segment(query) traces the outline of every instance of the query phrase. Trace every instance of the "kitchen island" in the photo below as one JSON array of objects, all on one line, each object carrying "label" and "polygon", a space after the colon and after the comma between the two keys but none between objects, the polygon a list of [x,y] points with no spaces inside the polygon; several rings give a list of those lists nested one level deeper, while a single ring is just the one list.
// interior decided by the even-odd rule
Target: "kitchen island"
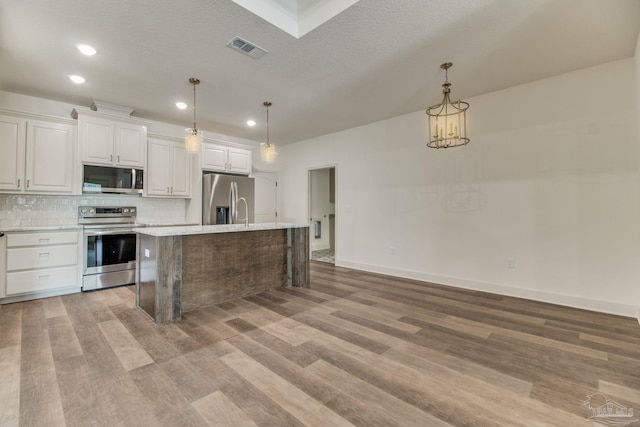
[{"label": "kitchen island", "polygon": [[202,307],[214,305],[229,300],[257,294],[275,287],[290,286],[309,287],[309,232],[308,225],[281,223],[248,224],[163,227],[152,227],[136,229],[138,234],[136,283],[137,287],[137,305],[159,323],[165,323],[181,319],[182,314]]}]

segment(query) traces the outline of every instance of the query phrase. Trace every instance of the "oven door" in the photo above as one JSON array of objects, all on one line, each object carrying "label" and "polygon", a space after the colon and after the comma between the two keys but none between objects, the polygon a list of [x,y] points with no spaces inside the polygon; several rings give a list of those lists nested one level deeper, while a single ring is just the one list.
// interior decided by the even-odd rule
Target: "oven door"
[{"label": "oven door", "polygon": [[85,230],[85,245],[84,268],[84,275],[88,275],[112,272],[124,270],[134,270],[136,265],[136,233],[131,230],[101,230]]}]

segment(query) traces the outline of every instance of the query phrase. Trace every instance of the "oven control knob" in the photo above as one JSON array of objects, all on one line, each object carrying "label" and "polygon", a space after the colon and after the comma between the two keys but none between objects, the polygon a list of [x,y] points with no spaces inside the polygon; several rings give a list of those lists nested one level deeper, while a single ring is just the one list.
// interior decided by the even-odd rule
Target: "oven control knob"
[{"label": "oven control knob", "polygon": [[131,208],[130,211],[131,214],[134,214],[136,212],[135,208]]},{"label": "oven control knob", "polygon": [[94,208],[90,208],[89,211],[90,214],[95,214],[95,210]]},{"label": "oven control knob", "polygon": [[85,208],[83,208],[80,210],[81,214],[85,214],[89,211]]},{"label": "oven control knob", "polygon": [[123,211],[124,214],[129,213],[129,209],[128,208],[124,208]]}]

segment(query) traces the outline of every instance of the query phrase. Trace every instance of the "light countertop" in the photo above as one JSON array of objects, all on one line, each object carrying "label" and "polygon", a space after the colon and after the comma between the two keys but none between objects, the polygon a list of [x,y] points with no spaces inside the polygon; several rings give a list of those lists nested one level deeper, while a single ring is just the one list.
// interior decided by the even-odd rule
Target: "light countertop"
[{"label": "light countertop", "polygon": [[63,231],[78,230],[82,230],[82,225],[57,225],[55,226],[15,226],[1,227],[0,232],[30,232],[53,231]]},{"label": "light countertop", "polygon": [[310,227],[306,224],[286,223],[258,223],[249,225],[248,227],[243,224],[207,225],[176,226],[164,227],[148,227],[135,229],[136,233],[158,237],[162,237],[188,235],[221,233],[254,231],[297,228],[303,228]]}]

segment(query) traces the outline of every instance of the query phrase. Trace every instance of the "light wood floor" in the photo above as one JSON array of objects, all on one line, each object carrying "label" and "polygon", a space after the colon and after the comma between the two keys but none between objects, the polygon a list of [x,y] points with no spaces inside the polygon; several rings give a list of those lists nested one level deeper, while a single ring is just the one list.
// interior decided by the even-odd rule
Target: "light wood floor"
[{"label": "light wood floor", "polygon": [[640,412],[640,326],[632,319],[365,273],[313,262],[310,289],[280,289],[187,314],[181,322],[158,327],[134,306],[133,286],[0,306],[0,426],[56,427],[61,426],[340,426],[344,425],[373,426],[589,426],[590,409],[582,405],[588,396],[598,391],[622,405]]}]

